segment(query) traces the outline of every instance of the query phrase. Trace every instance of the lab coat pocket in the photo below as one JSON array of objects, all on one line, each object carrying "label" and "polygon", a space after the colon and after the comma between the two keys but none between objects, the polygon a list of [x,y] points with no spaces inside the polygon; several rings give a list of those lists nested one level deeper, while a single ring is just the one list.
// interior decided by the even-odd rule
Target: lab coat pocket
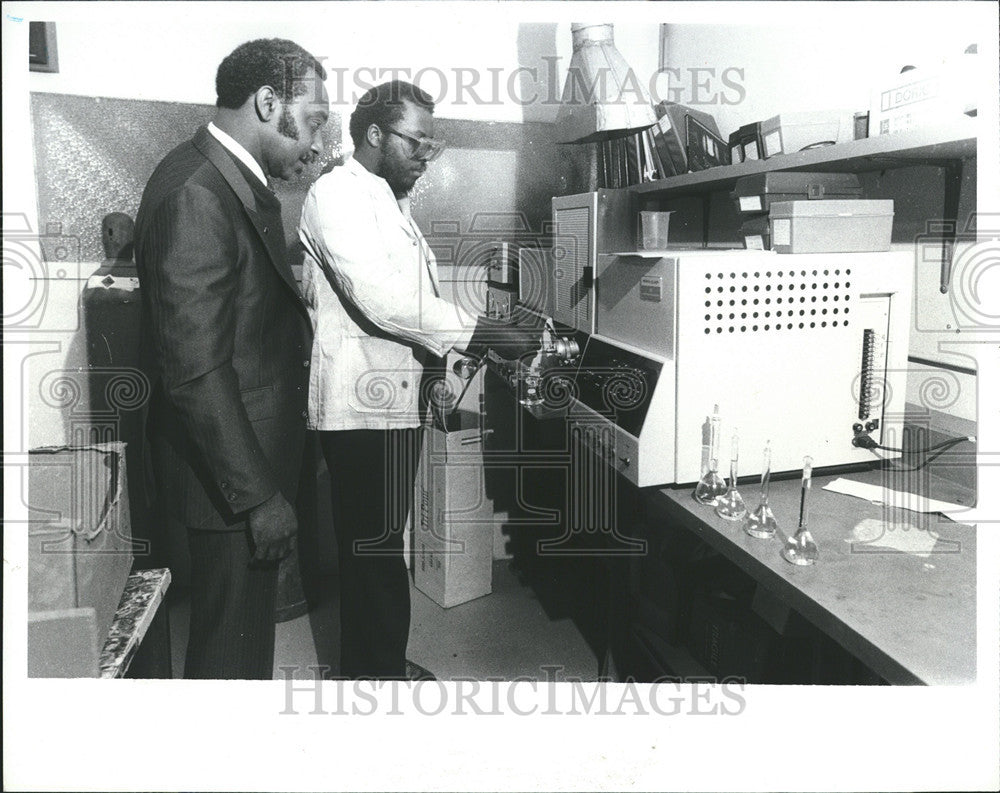
[{"label": "lab coat pocket", "polygon": [[413,370],[413,355],[410,348],[388,340],[369,337],[354,339],[355,349],[360,355],[352,362],[353,382],[349,384],[348,403],[353,410],[363,413],[398,413],[407,411],[413,403],[412,392],[416,385]]}]

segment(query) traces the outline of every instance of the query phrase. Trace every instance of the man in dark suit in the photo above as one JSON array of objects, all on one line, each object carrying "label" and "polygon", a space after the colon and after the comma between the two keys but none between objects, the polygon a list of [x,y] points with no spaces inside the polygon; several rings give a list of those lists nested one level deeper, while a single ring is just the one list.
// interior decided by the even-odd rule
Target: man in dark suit
[{"label": "man in dark suit", "polygon": [[192,564],[191,622],[185,672],[187,678],[270,679],[273,673],[274,619],[278,561],[293,550],[298,523],[293,508],[304,438],[311,326],[287,258],[280,203],[267,185],[267,176],[291,180],[321,152],[321,129],[329,114],[323,66],[293,41],[270,39],[244,43],[223,60],[216,76],[217,112],[213,122],[166,156],[149,179],[136,219],[135,252],[144,309],[143,358],[153,386],[146,429],[160,507],[187,527]]}]

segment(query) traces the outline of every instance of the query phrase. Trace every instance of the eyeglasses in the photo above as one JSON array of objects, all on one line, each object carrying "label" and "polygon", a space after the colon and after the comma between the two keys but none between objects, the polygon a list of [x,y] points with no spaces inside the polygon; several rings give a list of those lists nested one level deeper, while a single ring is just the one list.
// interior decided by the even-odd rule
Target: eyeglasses
[{"label": "eyeglasses", "polygon": [[410,147],[410,152],[408,156],[412,159],[425,162],[430,162],[436,159],[443,151],[445,147],[445,141],[428,137],[418,138],[400,132],[392,128],[384,127],[385,131],[395,135],[407,141]]}]

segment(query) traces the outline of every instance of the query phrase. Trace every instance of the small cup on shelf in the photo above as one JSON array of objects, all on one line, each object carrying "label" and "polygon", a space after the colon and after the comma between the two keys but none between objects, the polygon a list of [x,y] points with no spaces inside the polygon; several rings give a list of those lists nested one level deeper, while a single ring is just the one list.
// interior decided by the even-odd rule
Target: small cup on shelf
[{"label": "small cup on shelf", "polygon": [[639,250],[655,251],[667,249],[669,236],[669,222],[672,212],[646,211],[640,211],[638,215],[637,246]]}]

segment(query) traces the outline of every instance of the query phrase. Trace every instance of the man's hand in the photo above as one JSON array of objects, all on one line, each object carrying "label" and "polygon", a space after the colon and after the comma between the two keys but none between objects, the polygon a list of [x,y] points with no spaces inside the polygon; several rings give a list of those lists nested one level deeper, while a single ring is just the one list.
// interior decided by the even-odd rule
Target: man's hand
[{"label": "man's hand", "polygon": [[297,519],[293,508],[279,491],[264,502],[250,510],[248,521],[254,545],[254,553],[253,560],[257,562],[278,561],[288,556],[295,548],[297,529]]},{"label": "man's hand", "polygon": [[541,320],[529,314],[518,314],[511,322],[505,322],[483,316],[478,318],[476,327],[467,349],[470,353],[482,357],[488,349],[492,349],[503,358],[513,360],[529,353],[537,352],[541,347],[543,328]]}]

